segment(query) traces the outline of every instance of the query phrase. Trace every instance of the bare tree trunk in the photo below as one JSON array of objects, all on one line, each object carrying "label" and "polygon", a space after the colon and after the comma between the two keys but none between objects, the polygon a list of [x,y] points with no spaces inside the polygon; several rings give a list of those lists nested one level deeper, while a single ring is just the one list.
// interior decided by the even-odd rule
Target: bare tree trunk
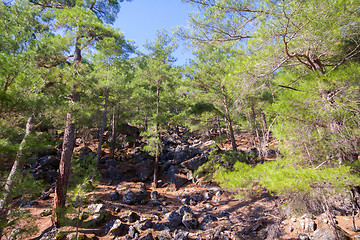
[{"label": "bare tree trunk", "polygon": [[75,143],[75,124],[72,120],[72,112],[67,112],[66,126],[65,131],[59,168],[59,172],[56,184],[54,199],[53,201],[54,217],[53,221],[56,226],[59,226],[62,221],[62,217],[65,205],[69,175],[70,173],[71,159]]},{"label": "bare tree trunk", "polygon": [[119,116],[115,117],[116,113],[117,114],[115,109],[114,107],[112,118],[112,139],[111,144],[110,157],[113,158],[114,158],[115,148],[116,144],[116,140],[117,136],[115,128],[116,121],[118,117]]},{"label": "bare tree trunk", "polygon": [[96,169],[98,166],[100,161],[102,145],[103,141],[103,136],[106,123],[107,119],[107,113],[108,97],[109,87],[106,88],[105,97],[105,102],[104,107],[103,120],[101,129],[99,135],[99,140],[97,152],[97,156]]},{"label": "bare tree trunk", "polygon": [[262,108],[260,108],[260,112],[262,119],[263,126],[263,130],[264,136],[267,132],[267,128],[268,130],[266,119],[265,114]]},{"label": "bare tree trunk", "polygon": [[[156,188],[158,187],[157,183],[158,185],[159,166],[159,162],[160,148],[159,143],[156,143],[156,151],[155,158],[154,169],[153,184],[154,188]],[[160,85],[160,79],[158,80],[157,89],[156,111],[157,115],[159,114],[159,110],[160,94],[159,83]],[[158,133],[159,141],[160,139],[159,126],[159,122],[157,122],[156,125],[156,133]]]},{"label": "bare tree trunk", "polygon": [[26,144],[27,139],[31,132],[32,126],[32,116],[30,116],[27,121],[25,133],[24,137],[21,142],[17,153],[16,158],[8,177],[4,187],[5,193],[4,191],[3,197],[0,201],[0,239],[1,239],[3,231],[3,226],[6,224],[7,220],[7,210],[8,212],[7,206],[9,199],[10,196],[12,192],[12,189],[15,183],[14,181],[17,173],[23,169],[25,163],[25,159],[23,155],[24,153],[24,148]]},{"label": "bare tree trunk", "polygon": [[254,104],[252,101],[251,107],[253,120],[254,128],[258,142],[259,154],[261,161],[262,163],[263,161],[263,154],[261,141],[259,133],[257,127],[256,128],[257,123],[256,118],[256,114],[254,106]]}]

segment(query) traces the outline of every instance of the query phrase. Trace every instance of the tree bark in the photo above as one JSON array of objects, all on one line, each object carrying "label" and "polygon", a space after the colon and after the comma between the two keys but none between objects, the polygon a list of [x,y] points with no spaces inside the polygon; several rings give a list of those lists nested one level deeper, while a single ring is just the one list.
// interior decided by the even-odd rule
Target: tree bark
[{"label": "tree bark", "polygon": [[112,139],[111,144],[110,157],[113,158],[114,158],[115,149],[116,143],[117,134],[115,128],[116,121],[118,117],[117,112],[114,107],[112,118]]},{"label": "tree bark", "polygon": [[72,122],[72,112],[67,112],[66,126],[65,131],[59,168],[58,178],[57,179],[54,197],[53,203],[54,215],[53,223],[58,227],[61,225],[63,216],[66,198],[68,182],[69,178],[71,163],[71,159],[73,151],[75,144],[75,123]]},{"label": "tree bark", "polygon": [[17,173],[23,169],[25,163],[24,152],[24,148],[26,144],[28,136],[30,135],[32,128],[33,123],[32,122],[33,119],[31,115],[27,121],[25,133],[24,137],[21,142],[17,153],[16,158],[8,177],[4,187],[5,193],[4,191],[3,197],[0,201],[0,239],[1,239],[3,231],[3,226],[6,224],[7,220],[7,213],[8,211],[7,206],[9,202],[9,198],[12,192],[12,189],[15,184],[15,178]]},{"label": "tree bark", "polygon": [[[66,200],[67,188],[70,172],[71,163],[71,159],[73,152],[75,144],[76,133],[75,124],[73,121],[73,110],[71,109],[67,113],[65,130],[64,135],[61,157],[59,167],[59,171],[56,184],[53,202],[53,224],[58,227],[62,224],[62,222],[64,215],[64,209]],[[81,45],[79,41],[80,37],[76,37],[74,56],[74,65],[77,66],[81,64]],[[72,94],[70,97],[70,101],[75,102],[79,102],[80,100],[79,94],[76,90],[75,86]]]},{"label": "tree bark", "polygon": [[228,125],[229,133],[231,141],[232,147],[233,150],[237,151],[237,145],[235,139],[234,133],[232,125],[232,119],[231,119],[228,106],[225,96],[224,97],[224,105],[225,109],[226,119]]},{"label": "tree bark", "polygon": [[107,119],[107,113],[108,97],[109,87],[106,88],[105,97],[105,102],[104,107],[103,120],[101,129],[99,135],[99,140],[97,152],[97,156],[96,169],[98,166],[100,161],[101,153],[103,138],[104,131]]},{"label": "tree bark", "polygon": [[255,131],[258,142],[259,154],[261,161],[262,163],[264,159],[262,158],[264,157],[263,154],[261,141],[260,136],[258,130],[256,126],[257,125],[256,114],[254,106],[254,103],[252,102],[251,106],[253,121],[254,127],[254,131]]},{"label": "tree bark", "polygon": [[[159,156],[160,148],[159,143],[156,143],[156,151],[155,158],[154,169],[153,184],[154,188],[156,188],[158,187],[157,183],[158,185],[159,166]],[[158,117],[159,112],[160,94],[160,90],[159,83],[160,85],[160,80],[159,78],[157,85],[157,92],[156,109],[156,113]],[[158,137],[160,141],[159,124],[158,120],[157,118],[156,129],[156,133],[158,133]]]},{"label": "tree bark", "polygon": [[220,119],[218,114],[216,117],[217,118],[218,130],[219,137],[221,137],[222,133],[221,130]]}]

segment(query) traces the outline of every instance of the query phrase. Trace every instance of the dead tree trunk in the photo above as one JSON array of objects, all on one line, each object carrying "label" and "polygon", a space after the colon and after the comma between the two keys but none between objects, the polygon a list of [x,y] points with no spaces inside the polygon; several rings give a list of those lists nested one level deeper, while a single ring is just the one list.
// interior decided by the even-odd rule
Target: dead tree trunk
[{"label": "dead tree trunk", "polygon": [[31,132],[32,126],[32,116],[30,116],[27,121],[25,133],[25,135],[20,144],[19,149],[17,153],[16,158],[8,177],[4,187],[4,193],[2,198],[0,201],[0,239],[1,239],[3,231],[3,226],[6,225],[7,219],[7,214],[8,210],[7,207],[9,200],[9,198],[12,192],[12,189],[15,184],[15,182],[16,174],[23,169],[25,163],[24,152],[24,148],[26,144],[27,139]]},{"label": "dead tree trunk", "polygon": [[98,166],[100,161],[102,145],[103,141],[103,136],[106,123],[107,119],[107,113],[108,97],[109,87],[106,88],[105,97],[105,102],[104,107],[103,120],[101,129],[99,135],[99,140],[97,152],[97,156],[96,169]]}]

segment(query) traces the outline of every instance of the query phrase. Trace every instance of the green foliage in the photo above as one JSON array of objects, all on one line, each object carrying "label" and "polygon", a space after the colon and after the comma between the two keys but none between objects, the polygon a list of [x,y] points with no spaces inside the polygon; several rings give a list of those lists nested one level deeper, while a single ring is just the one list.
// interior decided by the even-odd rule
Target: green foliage
[{"label": "green foliage", "polygon": [[[11,194],[10,198],[18,197],[21,197],[22,201],[25,202],[40,196],[42,191],[46,188],[46,187],[45,183],[41,180],[35,180],[31,174],[25,174],[21,172],[16,174],[13,179],[14,183],[15,183],[12,189],[12,196]],[[4,172],[1,178],[0,178],[4,183],[6,179],[9,174],[8,172]]]},{"label": "green foliage", "polygon": [[141,134],[143,140],[147,143],[143,148],[143,150],[149,153],[150,155],[155,156],[156,154],[160,154],[161,150],[163,146],[161,139],[159,137],[159,132],[158,132],[154,129],[150,128],[146,131],[143,131]]},{"label": "green foliage", "polygon": [[352,186],[360,184],[359,178],[357,174],[353,174],[351,168],[347,166],[312,168],[297,165],[286,159],[280,161],[274,161],[268,162],[252,166],[243,162],[239,162],[235,163],[233,171],[219,171],[215,173],[215,178],[220,182],[221,186],[232,189],[251,188],[257,186],[264,188],[269,191],[280,193],[286,196],[292,196],[290,195],[297,192],[309,194],[320,189],[323,194],[332,194],[336,192],[343,192],[347,190]]},{"label": "green foliage", "polygon": [[[5,228],[7,233],[9,233],[7,237],[9,239],[24,239],[28,238],[38,231],[38,227],[35,223],[34,218],[29,212],[29,210],[26,210],[22,208],[14,208],[9,212],[8,219],[9,221],[4,225],[0,225],[0,226],[3,230]],[[19,222],[21,222],[21,227],[19,227]]]}]

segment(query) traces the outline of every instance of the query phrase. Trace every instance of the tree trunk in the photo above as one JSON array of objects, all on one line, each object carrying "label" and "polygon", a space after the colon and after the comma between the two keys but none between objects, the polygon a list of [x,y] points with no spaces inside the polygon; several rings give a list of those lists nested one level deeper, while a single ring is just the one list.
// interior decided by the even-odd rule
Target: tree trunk
[{"label": "tree trunk", "polygon": [[[153,184],[154,188],[156,188],[158,187],[157,182],[158,184],[159,166],[159,162],[160,148],[159,143],[156,143],[156,151],[155,158],[154,169]],[[158,116],[159,112],[160,92],[159,86],[160,82],[160,78],[158,81],[157,88],[157,97],[156,113]],[[160,141],[159,124],[158,120],[157,118],[156,129],[156,133],[158,133],[158,135]]]},{"label": "tree trunk", "polygon": [[146,114],[144,120],[144,126],[146,132],[148,129],[148,119]]},{"label": "tree trunk", "polygon": [[112,122],[112,139],[111,144],[110,157],[113,158],[114,158],[115,148],[116,144],[116,140],[117,136],[115,128],[116,121],[118,117],[119,116],[115,117],[116,113],[117,114],[115,109],[115,107],[113,111]]},{"label": "tree trunk", "polygon": [[75,123],[72,122],[72,112],[67,112],[66,126],[65,131],[59,168],[59,172],[57,180],[56,185],[53,203],[54,215],[54,219],[53,219],[55,226],[59,227],[62,222],[62,218],[63,216],[66,198],[67,191],[67,187],[69,178],[71,163],[71,159],[75,143]]},{"label": "tree trunk", "polygon": [[103,136],[106,123],[107,119],[107,111],[108,97],[109,87],[106,88],[105,97],[105,102],[104,107],[103,120],[101,129],[99,135],[99,140],[97,152],[97,156],[96,169],[98,166],[100,161],[102,145],[103,141]]},{"label": "tree trunk", "polygon": [[218,130],[219,137],[221,137],[222,133],[221,130],[220,119],[218,115],[215,117],[217,118]]},{"label": "tree trunk", "polygon": [[25,135],[20,144],[19,149],[17,153],[16,158],[8,177],[6,182],[4,188],[5,191],[1,200],[0,201],[0,238],[1,240],[4,225],[6,225],[7,219],[7,207],[9,200],[9,198],[12,192],[12,189],[15,183],[14,181],[17,173],[23,169],[25,163],[25,159],[23,156],[24,148],[26,144],[27,139],[31,132],[32,126],[32,116],[30,116],[27,121],[25,133]]},{"label": "tree trunk", "polygon": [[[74,110],[70,109],[66,117],[66,123],[63,142],[62,149],[61,157],[59,167],[59,171],[56,184],[53,202],[53,224],[58,227],[59,227],[62,222],[65,213],[64,210],[66,200],[67,188],[70,172],[71,163],[71,159],[73,152],[75,144],[76,133],[75,124],[73,121],[73,111]],[[81,45],[79,41],[81,37],[77,37],[75,42],[74,61],[73,65],[77,66],[81,64]],[[79,102],[80,100],[79,93],[75,90],[75,86],[73,86],[73,91],[70,97],[70,102]]]},{"label": "tree trunk", "polygon": [[237,147],[236,143],[233,129],[232,125],[232,121],[229,113],[228,105],[224,96],[224,104],[226,116],[226,120],[228,125],[229,133],[231,141],[232,147],[233,150],[237,151]]},{"label": "tree trunk", "polygon": [[255,131],[258,142],[259,154],[259,155],[262,163],[264,159],[262,158],[264,157],[263,154],[261,141],[260,136],[258,130],[256,126],[257,125],[256,114],[254,106],[254,105],[253,101],[251,106],[253,121],[254,127],[254,131]]}]

